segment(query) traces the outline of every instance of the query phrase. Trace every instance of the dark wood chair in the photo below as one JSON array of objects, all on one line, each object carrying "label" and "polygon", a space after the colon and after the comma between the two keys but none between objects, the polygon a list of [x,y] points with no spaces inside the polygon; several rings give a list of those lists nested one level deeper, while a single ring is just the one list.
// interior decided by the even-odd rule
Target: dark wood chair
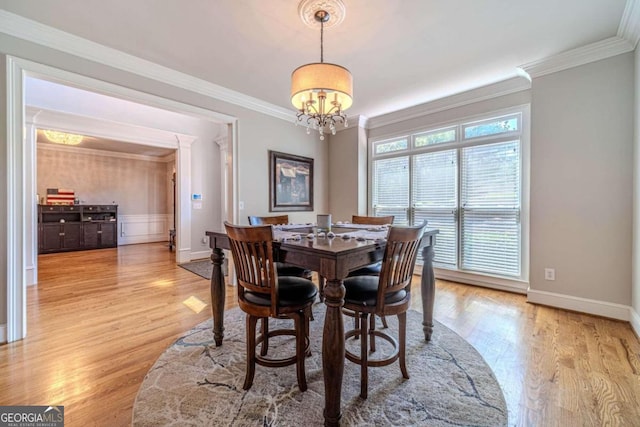
[{"label": "dark wood chair", "polygon": [[351,223],[355,224],[359,224],[380,225],[389,225],[393,224],[394,216],[363,216],[353,215]]},{"label": "dark wood chair", "polygon": [[[410,305],[410,289],[413,272],[420,244],[426,224],[415,227],[390,227],[382,263],[380,276],[358,276],[345,279],[344,283],[346,290],[344,307],[359,317],[359,327],[346,333],[344,338],[360,337],[360,356],[346,350],[346,358],[361,366],[361,390],[360,395],[363,399],[367,399],[368,379],[368,366],[376,367],[389,365],[399,359],[400,368],[404,378],[409,379],[405,358],[406,338],[406,313]],[[381,331],[375,329],[374,315],[382,316],[397,315],[399,324],[399,340]],[[375,337],[379,337],[389,342],[395,350],[388,358],[368,361],[368,350],[375,351]]]},{"label": "dark wood chair", "polygon": [[280,215],[278,216],[269,216],[265,217],[261,216],[248,216],[249,224],[252,225],[278,225],[289,224],[289,220],[288,215]]},{"label": "dark wood chair", "polygon": [[[362,216],[352,215],[352,223],[355,224],[382,225],[389,225],[393,224],[394,216],[383,216],[379,217],[369,216]],[[349,276],[370,275],[376,276],[380,274],[381,268],[381,263],[375,263],[370,265],[360,268],[349,273]]]},{"label": "dark wood chair", "polygon": [[[306,391],[305,358],[309,351],[309,323],[312,305],[317,295],[317,289],[314,283],[306,279],[298,277],[282,277],[277,275],[273,259],[273,234],[270,226],[235,226],[225,221],[225,227],[228,234],[238,282],[238,305],[246,314],[247,352],[246,373],[243,389],[247,390],[251,388],[255,372],[255,364],[270,367],[281,367],[296,364],[298,386],[301,391]],[[269,338],[280,335],[291,335],[296,337],[296,350],[294,356],[277,359],[267,357]],[[269,331],[269,318],[291,318],[294,322],[294,329],[281,329]],[[256,327],[258,319],[262,319],[262,331],[256,338]],[[256,353],[257,346],[261,344],[260,354]]]},{"label": "dark wood chair", "polygon": [[[277,262],[276,265],[277,271],[279,276],[293,276],[302,277],[311,280],[312,278],[312,271],[307,269],[284,263]],[[281,215],[277,216],[248,216],[249,224],[253,226],[260,225],[280,225],[289,223],[288,215]]]}]

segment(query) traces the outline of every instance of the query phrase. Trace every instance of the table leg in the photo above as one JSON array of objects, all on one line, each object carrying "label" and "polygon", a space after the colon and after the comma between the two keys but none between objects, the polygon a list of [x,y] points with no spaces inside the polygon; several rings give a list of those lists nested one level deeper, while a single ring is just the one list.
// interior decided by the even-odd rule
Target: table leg
[{"label": "table leg", "polygon": [[433,329],[433,314],[435,294],[435,278],[433,268],[433,264],[434,252],[433,245],[423,246],[423,267],[421,281],[421,292],[423,308],[423,329],[426,341],[430,341]]},{"label": "table leg", "polygon": [[218,346],[222,345],[224,334],[224,316],[225,294],[225,287],[224,278],[221,267],[225,258],[223,252],[220,248],[213,248],[211,259],[213,264],[213,268],[210,287],[212,308],[213,325],[214,339],[217,347]]},{"label": "table leg", "polygon": [[325,407],[324,412],[325,426],[338,426],[341,415],[340,405],[345,355],[345,345],[342,309],[344,304],[345,288],[342,280],[328,280],[325,289],[324,295],[327,308],[324,325],[322,354],[325,391]]}]

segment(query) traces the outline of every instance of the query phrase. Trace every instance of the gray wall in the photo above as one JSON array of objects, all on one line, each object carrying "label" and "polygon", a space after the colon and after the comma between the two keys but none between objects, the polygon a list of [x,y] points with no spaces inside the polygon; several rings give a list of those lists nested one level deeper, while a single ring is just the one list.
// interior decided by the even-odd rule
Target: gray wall
[{"label": "gray wall", "polygon": [[[531,204],[531,249],[530,288],[537,290],[626,305],[631,303],[632,186],[633,99],[633,54],[629,53],[534,79],[532,83]],[[545,281],[544,267],[556,268],[556,281]]]},{"label": "gray wall", "polygon": [[306,134],[305,128],[293,126],[293,119],[290,123],[255,112],[234,108],[232,113],[226,114],[243,115],[238,125],[238,151],[239,201],[244,202],[244,210],[239,211],[239,219],[241,223],[248,223],[247,215],[269,216],[281,214],[269,211],[269,150],[307,157],[314,159],[314,212],[281,212],[289,215],[290,222],[315,222],[317,213],[326,213],[328,208],[328,140],[320,141],[317,133]]},{"label": "gray wall", "polygon": [[[637,118],[640,113],[640,51],[636,49],[634,57],[634,63],[635,67],[634,72],[635,94],[634,116],[633,165],[634,174],[633,179],[633,243],[632,266],[632,306],[637,322],[640,322],[640,122]],[[640,331],[640,324],[636,324],[636,331]]]},{"label": "gray wall", "polygon": [[[366,145],[366,138],[359,138],[364,129],[358,127],[354,127],[339,132],[331,138],[329,145],[329,210],[333,221],[350,221],[353,214],[366,215],[366,174],[367,168]],[[364,171],[364,183],[361,178],[362,171]]]},{"label": "gray wall", "polygon": [[[7,145],[6,141],[7,129],[7,102],[0,102],[0,162],[4,165],[0,169],[0,199],[2,208],[0,210],[0,224],[7,224],[7,211],[12,208],[6,204],[7,196],[7,170],[6,166],[7,152]],[[6,226],[0,226],[0,325],[5,324],[7,317],[7,287],[5,282],[7,275],[7,246],[6,244],[8,236]],[[0,99],[6,100],[6,66],[6,56],[0,53]]]}]

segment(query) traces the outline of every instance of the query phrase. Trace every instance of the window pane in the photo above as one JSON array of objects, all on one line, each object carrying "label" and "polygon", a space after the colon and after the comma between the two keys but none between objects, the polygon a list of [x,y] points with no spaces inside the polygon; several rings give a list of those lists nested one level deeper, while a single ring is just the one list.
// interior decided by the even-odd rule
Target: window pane
[{"label": "window pane", "polygon": [[439,228],[440,232],[437,237],[437,249],[435,253],[434,264],[455,269],[457,262],[457,237],[455,211],[457,204],[457,150],[447,150],[438,152],[421,154],[413,157],[412,188],[412,204],[414,208],[413,224],[418,224],[427,219],[429,227]]},{"label": "window pane", "polygon": [[462,249],[462,268],[464,269],[502,275],[520,276],[520,226],[518,212],[511,211],[495,212],[488,212],[480,210],[468,211],[464,208],[462,216],[462,232],[463,236]]},{"label": "window pane", "polygon": [[492,144],[463,148],[461,156],[461,243],[462,253],[461,268],[504,275],[520,276],[520,270],[520,144],[518,140],[509,142]]},{"label": "window pane", "polygon": [[518,116],[510,116],[506,117],[502,117],[463,126],[464,130],[464,137],[465,139],[511,132],[518,131],[519,129]]},{"label": "window pane", "polygon": [[418,148],[430,145],[455,141],[456,137],[456,129],[448,129],[444,130],[440,129],[435,131],[419,134],[414,136],[414,146]]},{"label": "window pane", "polygon": [[374,212],[376,216],[387,215],[395,215],[394,224],[407,224],[407,209],[409,205],[409,157],[405,156],[379,160],[376,160],[373,165],[374,169],[373,174],[373,189],[372,193]]},{"label": "window pane", "polygon": [[462,150],[462,163],[463,167],[461,203],[462,207],[471,209],[480,208],[520,208],[520,162],[519,141],[508,142],[471,147]]},{"label": "window pane", "polygon": [[[421,224],[426,219],[428,223],[428,227],[440,229],[436,237],[436,244],[434,254],[434,263],[436,266],[450,268],[457,268],[457,253],[458,249],[457,240],[457,225],[454,210],[450,209],[422,209],[416,208],[414,212],[414,224]],[[419,257],[419,261],[423,261],[422,260],[420,251]]]},{"label": "window pane", "polygon": [[382,154],[389,153],[397,151],[406,150],[408,147],[408,138],[404,138],[400,139],[380,142],[375,144],[375,154]]}]

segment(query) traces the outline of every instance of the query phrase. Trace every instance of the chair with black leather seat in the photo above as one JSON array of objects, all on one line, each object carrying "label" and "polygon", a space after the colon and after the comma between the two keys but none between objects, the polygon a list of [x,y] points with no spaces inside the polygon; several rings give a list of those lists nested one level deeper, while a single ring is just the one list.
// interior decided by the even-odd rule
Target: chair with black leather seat
[{"label": "chair with black leather seat", "polygon": [[[301,267],[294,266],[289,264],[277,262],[276,266],[279,276],[293,276],[302,277],[311,280],[312,278],[312,271]],[[253,226],[260,225],[280,225],[289,223],[288,215],[281,215],[277,216],[248,216],[249,224]]]},{"label": "chair with black leather seat", "polygon": [[[251,388],[255,372],[255,364],[270,367],[281,367],[296,364],[298,385],[301,392],[307,389],[305,370],[305,358],[309,350],[309,323],[312,305],[317,295],[317,289],[314,283],[304,278],[279,276],[276,271],[273,259],[273,235],[271,226],[235,226],[225,221],[225,226],[229,239],[237,277],[238,306],[246,313],[247,353],[246,375],[243,387],[246,391]],[[267,357],[269,338],[281,335],[295,335],[296,347],[295,356],[277,359]],[[269,318],[291,318],[294,322],[294,329],[281,329],[270,331],[268,326]],[[262,331],[256,338],[256,327],[258,319],[262,319]],[[256,354],[256,348],[262,344],[260,354]]]},{"label": "chair with black leather seat", "polygon": [[[399,359],[400,368],[404,378],[409,379],[405,358],[406,338],[406,314],[410,305],[410,289],[413,272],[420,244],[426,224],[416,227],[390,227],[379,276],[358,276],[345,279],[344,284],[346,290],[344,308],[353,311],[359,318],[359,327],[346,333],[345,338],[360,337],[360,356],[346,350],[347,359],[361,366],[361,390],[360,395],[363,399],[367,399],[368,379],[368,366],[376,367],[389,365]],[[398,315],[399,339],[373,328],[369,329],[369,316],[381,316]],[[370,343],[373,351],[376,336],[386,340],[393,346],[394,351],[388,358],[369,361],[368,356]]]}]

